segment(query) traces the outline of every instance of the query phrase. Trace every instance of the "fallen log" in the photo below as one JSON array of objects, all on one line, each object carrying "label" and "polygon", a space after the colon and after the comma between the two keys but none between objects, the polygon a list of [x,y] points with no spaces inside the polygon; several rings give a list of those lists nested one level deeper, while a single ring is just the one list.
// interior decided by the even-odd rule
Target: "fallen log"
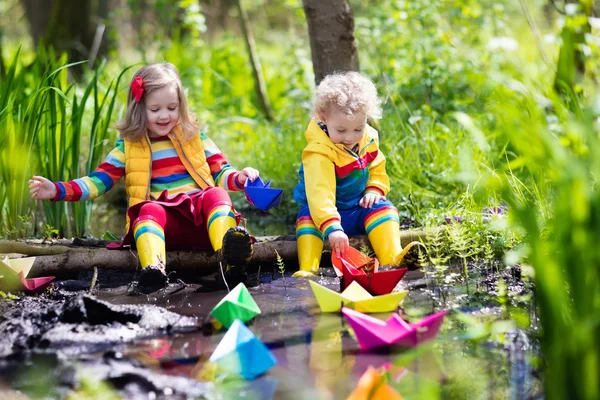
[{"label": "fallen log", "polygon": [[[0,240],[0,254],[16,254],[37,257],[29,277],[40,276],[70,274],[93,269],[94,267],[110,269],[135,271],[138,265],[137,252],[129,248],[116,250],[104,248],[110,242],[94,239],[61,239],[52,241],[38,240],[22,240],[16,241]],[[276,263],[278,253],[286,264],[297,265],[297,249],[295,236],[268,236],[266,237],[257,237],[257,242],[254,246],[254,252],[250,263],[255,265]],[[168,270],[185,271],[203,270],[207,273],[211,272],[217,268],[219,264],[216,254],[212,251],[169,251],[167,255],[167,266]],[[401,241],[404,246],[412,241],[422,241],[433,232],[433,228],[422,230],[407,230],[401,232]],[[371,248],[366,236],[350,237],[350,245],[358,249],[365,247]],[[324,251],[331,251],[327,242]],[[327,257],[323,257],[324,263],[328,263]]]}]

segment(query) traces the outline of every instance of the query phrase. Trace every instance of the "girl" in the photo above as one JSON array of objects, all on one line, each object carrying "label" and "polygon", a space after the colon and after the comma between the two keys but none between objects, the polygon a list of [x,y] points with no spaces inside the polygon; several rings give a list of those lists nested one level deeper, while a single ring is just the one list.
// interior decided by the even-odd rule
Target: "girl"
[{"label": "girl", "polygon": [[391,187],[386,173],[384,156],[379,147],[377,131],[367,124],[367,118],[381,118],[380,102],[373,82],[357,72],[344,72],[326,76],[317,87],[313,109],[314,118],[310,122],[305,135],[308,143],[302,154],[302,165],[299,172],[300,180],[294,191],[294,198],[300,207],[296,225],[296,230],[300,270],[294,276],[311,275],[319,267],[323,246],[323,241],[326,237],[338,257],[345,257],[349,246],[348,235],[367,234],[376,255],[382,265],[399,265],[411,243],[403,254],[400,238],[398,210],[385,197]]},{"label": "girl", "polygon": [[42,176],[34,176],[29,182],[31,197],[35,199],[58,201],[76,201],[91,200],[109,191],[120,178],[124,177],[129,204],[124,245],[130,244],[136,247],[142,269],[133,284],[131,293],[155,291],[166,283],[165,264],[166,250],[211,248],[221,253],[227,268],[226,278],[231,286],[245,279],[244,265],[252,254],[251,240],[245,229],[237,226],[241,216],[233,209],[231,200],[226,191],[242,191],[247,178],[253,181],[259,176],[258,170],[248,167],[238,171],[234,170],[212,140],[199,130],[195,117],[188,109],[181,81],[176,67],[169,63],[159,63],[146,66],[137,71],[130,85],[128,106],[125,117],[117,126],[121,138],[102,164],[88,176],[67,182],[52,182]]}]

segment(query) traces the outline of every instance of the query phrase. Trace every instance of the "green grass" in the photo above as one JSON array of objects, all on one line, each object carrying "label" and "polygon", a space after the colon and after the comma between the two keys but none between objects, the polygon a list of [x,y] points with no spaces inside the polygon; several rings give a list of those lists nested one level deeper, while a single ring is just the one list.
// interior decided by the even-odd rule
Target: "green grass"
[{"label": "green grass", "polygon": [[[77,178],[95,169],[105,155],[105,151],[114,141],[113,117],[121,75],[104,86],[99,81],[102,71],[102,66],[92,74],[87,84],[81,87],[68,82],[68,69],[75,64],[67,64],[64,56],[59,57],[40,48],[33,62],[27,63],[23,62],[18,51],[14,57],[4,82],[0,101],[2,112],[0,116],[0,126],[3,132],[0,150],[0,162],[2,166],[0,192],[0,208],[3,217],[1,229],[8,236],[24,236],[27,228],[21,221],[36,210],[36,204],[30,200],[26,181],[34,174],[44,176],[53,181],[63,181]],[[88,230],[92,211],[91,204],[74,204],[43,202],[44,216],[42,221],[58,230],[60,235],[84,236]]]}]

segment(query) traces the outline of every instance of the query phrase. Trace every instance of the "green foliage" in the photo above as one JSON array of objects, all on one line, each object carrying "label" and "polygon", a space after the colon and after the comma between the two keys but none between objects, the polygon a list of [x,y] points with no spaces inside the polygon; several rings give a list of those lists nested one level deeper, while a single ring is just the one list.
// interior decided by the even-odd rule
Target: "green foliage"
[{"label": "green foliage", "polygon": [[104,240],[115,241],[120,239],[120,238],[110,231],[106,231],[103,235],[102,233],[101,239]]},{"label": "green foliage", "polygon": [[359,251],[369,257],[375,257],[375,253],[374,252],[370,247],[365,245],[361,245]]},{"label": "green foliage", "polygon": [[[3,78],[0,90],[0,138],[0,231],[9,236],[13,233],[23,229],[22,221],[19,216],[28,215],[28,190],[26,180],[30,177],[32,151],[35,141],[35,136],[31,127],[36,121],[31,122],[31,117],[26,122],[22,116],[30,109],[23,104],[27,96],[26,89],[32,76],[21,68],[17,61],[21,52],[17,52],[14,61]],[[36,116],[39,114],[35,113],[30,115]]]},{"label": "green foliage", "polygon": [[0,299],[8,301],[10,301],[18,299],[18,297],[11,293],[10,292],[8,293],[5,292],[0,290]]},{"label": "green foliage", "polygon": [[[92,171],[101,161],[108,145],[114,141],[113,118],[119,84],[125,70],[106,86],[99,82],[103,72],[102,66],[91,75],[87,85],[81,88],[68,83],[67,69],[75,64],[66,64],[66,56],[56,57],[53,52],[40,49],[33,62],[25,66],[18,51],[4,80],[0,100],[0,127],[4,133],[0,141],[0,209],[3,217],[1,229],[5,232],[23,232],[25,221],[20,217],[29,215],[29,209],[33,203],[29,201],[27,181],[33,174],[44,176],[54,181],[75,179]],[[93,203],[76,203],[72,204],[43,202],[45,221],[58,229],[60,235],[84,236],[89,228]]]},{"label": "green foliage", "polygon": [[59,230],[53,227],[52,225],[48,224],[44,224],[42,227],[43,231],[43,235],[45,239],[50,239],[54,238],[59,234]]},{"label": "green foliage", "polygon": [[[592,399],[600,396],[600,388],[596,379],[600,362],[600,325],[597,320],[600,313],[600,260],[596,251],[589,251],[600,241],[600,196],[597,189],[597,178],[600,173],[598,127],[593,123],[600,115],[600,110],[594,105],[580,113],[566,114],[563,122],[571,137],[579,142],[576,147],[549,132],[546,126],[529,132],[541,146],[537,148],[521,145],[515,149],[519,156],[536,160],[525,164],[539,182],[549,189],[545,198],[547,214],[543,216],[534,199],[521,199],[512,188],[512,181],[505,179],[505,196],[513,209],[516,224],[524,228],[530,252],[529,259],[535,271],[536,297],[540,307],[542,327],[544,332],[542,343],[546,362],[545,389],[548,397],[557,399],[570,398]],[[555,109],[563,108],[564,104],[557,100]]]},{"label": "green foliage", "polygon": [[79,384],[77,388],[69,393],[66,397],[67,400],[117,400],[122,398],[109,384],[101,380],[94,378],[92,373],[88,372],[86,375],[82,374],[78,382]]},{"label": "green foliage", "polygon": [[285,277],[285,264],[283,259],[280,255],[277,250],[275,250],[276,254],[277,266],[277,268],[279,272],[280,273],[284,283],[284,289],[286,293],[287,291],[287,287]]}]

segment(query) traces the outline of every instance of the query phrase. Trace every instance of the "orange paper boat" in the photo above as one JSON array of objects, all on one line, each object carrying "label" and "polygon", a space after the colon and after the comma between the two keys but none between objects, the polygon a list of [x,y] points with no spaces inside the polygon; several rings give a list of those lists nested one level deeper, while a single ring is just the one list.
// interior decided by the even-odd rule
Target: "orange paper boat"
[{"label": "orange paper boat", "polygon": [[391,293],[397,284],[408,270],[406,268],[402,268],[384,271],[379,271],[379,261],[375,258],[371,258],[350,246],[347,255],[343,258],[337,257],[336,253],[332,251],[332,263],[338,277],[343,277],[344,289],[350,285],[353,281],[356,281],[371,294],[375,296]]},{"label": "orange paper boat", "polygon": [[355,389],[346,400],[401,400],[404,398],[392,388],[386,381],[382,373],[373,367],[369,367],[361,377]]}]

